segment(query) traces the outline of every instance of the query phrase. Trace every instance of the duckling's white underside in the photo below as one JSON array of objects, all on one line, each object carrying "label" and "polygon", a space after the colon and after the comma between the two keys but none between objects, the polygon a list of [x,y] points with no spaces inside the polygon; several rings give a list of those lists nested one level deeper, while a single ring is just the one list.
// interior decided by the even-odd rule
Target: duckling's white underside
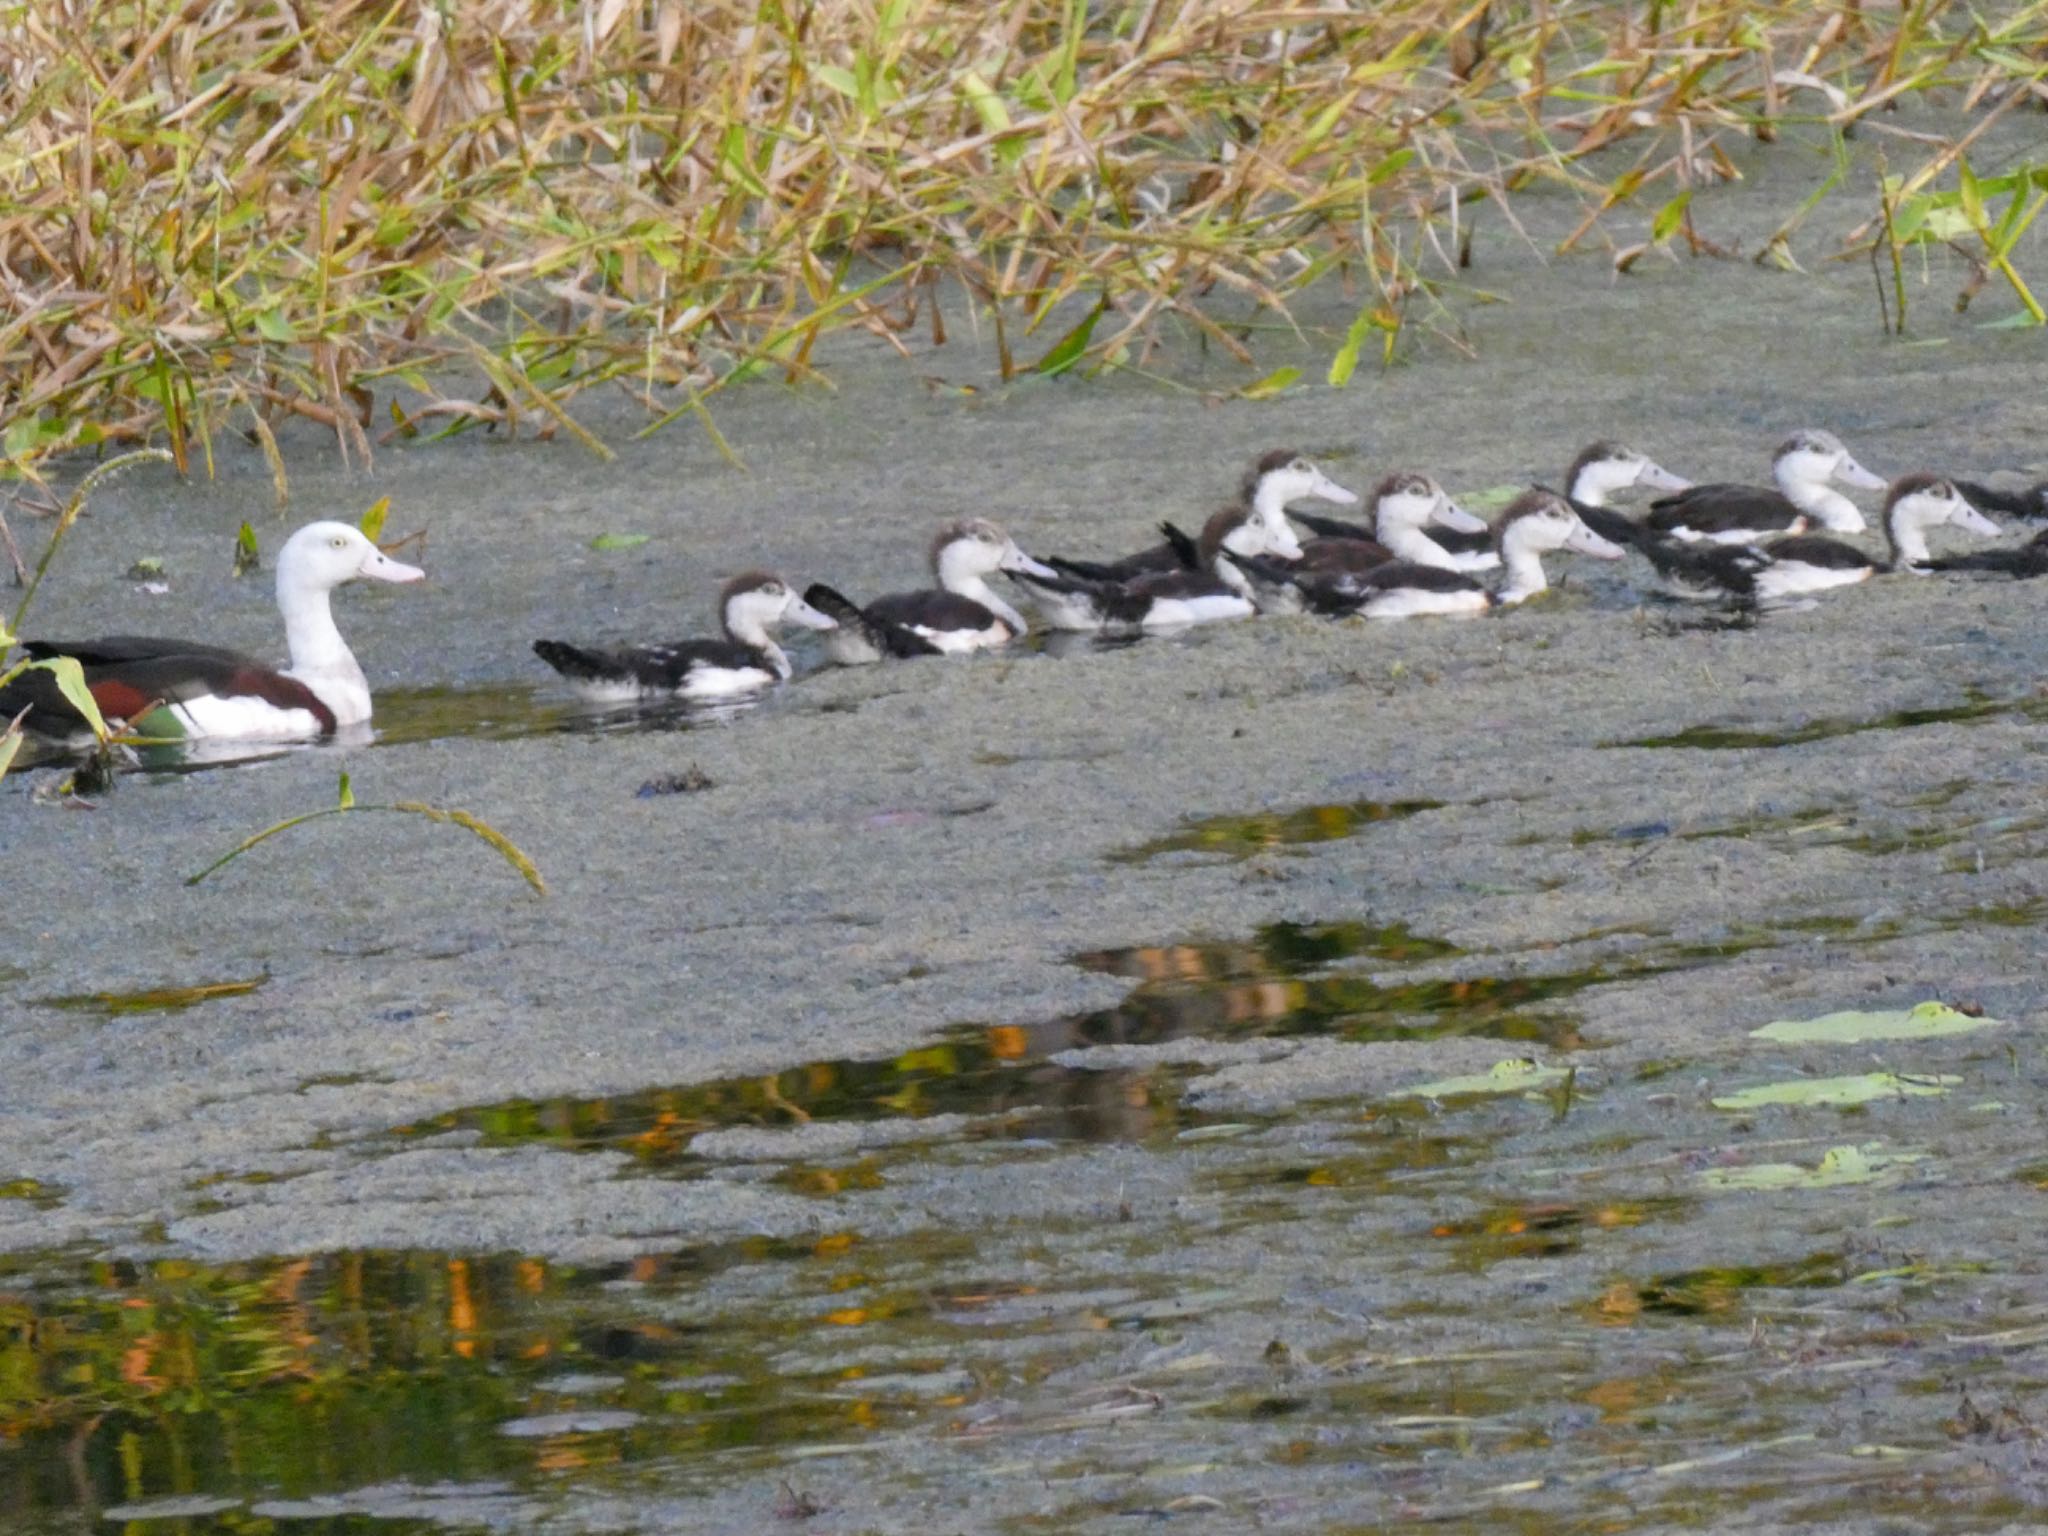
[{"label": "duckling's white underside", "polygon": [[594,704],[621,705],[681,699],[694,700],[722,699],[758,692],[773,686],[780,680],[774,672],[763,667],[733,668],[699,666],[691,669],[678,688],[649,687],[630,680],[572,680],[571,689],[579,698]]},{"label": "duckling's white underside", "polygon": [[1366,618],[1374,620],[1398,620],[1416,617],[1476,617],[1488,611],[1490,599],[1484,591],[1442,592],[1419,589],[1394,588],[1367,601],[1359,610]]},{"label": "duckling's white underside", "polygon": [[1671,528],[1669,537],[1686,543],[1747,544],[1797,531],[1805,524],[1795,524],[1793,528],[1778,527],[1760,528],[1738,528],[1704,532],[1685,526]]},{"label": "duckling's white underside", "polygon": [[915,625],[905,626],[913,633],[946,655],[963,655],[1007,645],[1013,636],[1010,627],[998,619],[984,628],[974,630],[933,628]]},{"label": "duckling's white underside", "polygon": [[1850,568],[1823,567],[1793,560],[1774,563],[1756,576],[1756,592],[1761,599],[1769,600],[1860,583],[1874,575],[1874,566]]},{"label": "duckling's white underside", "polygon": [[1251,617],[1257,612],[1249,598],[1234,594],[1218,594],[1188,599],[1162,598],[1154,601],[1140,622],[1140,627],[1146,629],[1171,629]]}]

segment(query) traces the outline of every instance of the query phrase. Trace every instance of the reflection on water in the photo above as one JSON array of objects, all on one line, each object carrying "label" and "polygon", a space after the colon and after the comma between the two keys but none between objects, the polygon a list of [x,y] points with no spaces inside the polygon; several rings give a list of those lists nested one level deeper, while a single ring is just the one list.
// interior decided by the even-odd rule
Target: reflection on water
[{"label": "reflection on water", "polygon": [[1192,851],[1218,853],[1237,860],[1274,848],[1306,845],[1348,838],[1375,824],[1441,808],[1443,802],[1419,799],[1390,802],[1362,801],[1316,805],[1291,810],[1190,819],[1176,832],[1111,855],[1112,863],[1142,863],[1168,853]]},{"label": "reflection on water", "polygon": [[385,690],[376,697],[376,744],[387,746],[450,738],[502,741],[563,732],[602,734],[623,731],[671,731],[729,722],[760,706],[767,693],[707,702],[676,700],[637,705],[592,706],[551,687],[523,683]]},{"label": "reflection on water", "polygon": [[[677,700],[640,705],[591,706],[557,689],[525,683],[385,689],[376,694],[374,722],[321,740],[267,743],[202,739],[118,746],[113,763],[117,770],[150,774],[175,774],[268,761],[291,753],[367,745],[392,746],[451,738],[503,741],[560,733],[597,734],[634,731],[677,731],[728,723],[763,705],[768,693],[707,702]],[[52,766],[75,761],[64,753],[38,748],[17,764],[18,768]]]},{"label": "reflection on water", "polygon": [[1084,968],[1137,982],[1117,1006],[1029,1025],[961,1027],[936,1043],[893,1058],[823,1060],[771,1074],[593,1099],[512,1102],[464,1109],[402,1129],[407,1135],[469,1130],[498,1145],[538,1143],[574,1150],[601,1148],[627,1152],[648,1168],[690,1168],[690,1138],[708,1129],[963,1115],[985,1122],[973,1134],[1091,1142],[1165,1138],[1204,1121],[1179,1102],[1184,1069],[1172,1066],[1090,1068],[1088,1047],[1163,1044],[1184,1039],[1326,1036],[1365,1041],[1473,1034],[1567,1050],[1583,1044],[1572,1020],[1527,1010],[1609,978],[1608,972],[1381,982],[1331,967],[1349,959],[1413,964],[1458,955],[1455,945],[1413,934],[1402,925],[1276,923],[1241,942],[1186,943],[1088,952],[1075,958]]},{"label": "reflection on water", "polygon": [[[514,1256],[352,1252],[238,1265],[91,1263],[58,1274],[0,1260],[0,1508],[18,1519],[205,1490],[286,1501],[389,1483],[542,1486],[655,1457],[820,1438],[886,1426],[896,1414],[889,1401],[833,1392],[837,1373],[763,1370],[776,1330],[751,1333],[730,1319],[715,1330],[662,1321],[659,1307],[721,1267],[770,1261],[844,1265],[853,1241],[836,1234],[808,1244],[748,1242],[585,1269]],[[481,1523],[460,1497],[445,1501],[449,1524]]]},{"label": "reflection on water", "polygon": [[1909,729],[1945,723],[1975,723],[2012,715],[2034,721],[2048,720],[2048,693],[2039,692],[2014,698],[1995,698],[1971,689],[1961,705],[1897,711],[1873,717],[1827,717],[1796,726],[1775,729],[1701,724],[1670,734],[1601,743],[1603,747],[1722,749],[1776,748],[1867,732]]}]

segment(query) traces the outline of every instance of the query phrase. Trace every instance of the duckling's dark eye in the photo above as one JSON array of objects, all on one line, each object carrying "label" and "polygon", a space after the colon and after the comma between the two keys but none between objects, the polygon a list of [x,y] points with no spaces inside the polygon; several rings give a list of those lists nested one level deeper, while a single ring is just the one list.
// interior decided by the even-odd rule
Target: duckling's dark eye
[{"label": "duckling's dark eye", "polygon": [[347,544],[346,538],[342,536],[335,536],[330,540],[331,546],[337,549],[341,549],[346,548]]}]

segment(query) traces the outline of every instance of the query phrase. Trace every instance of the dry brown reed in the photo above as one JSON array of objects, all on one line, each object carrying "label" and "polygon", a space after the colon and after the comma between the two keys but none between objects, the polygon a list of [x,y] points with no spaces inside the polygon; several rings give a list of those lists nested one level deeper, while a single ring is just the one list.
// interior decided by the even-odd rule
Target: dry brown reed
[{"label": "dry brown reed", "polygon": [[[1568,249],[1597,227],[1623,267],[1650,244],[1692,240],[1690,189],[1734,170],[1729,147],[1798,120],[1849,131],[1909,94],[1941,88],[1968,130],[1953,141],[1906,138],[1874,242],[1937,238],[1968,246],[2041,317],[2004,248],[2048,195],[2048,171],[1960,199],[1969,141],[2003,112],[2038,109],[2048,65],[2048,6],[1977,10],[1938,1],[1500,3],[1483,0],[633,0],[48,0],[0,6],[0,406],[8,473],[30,478],[53,451],[101,442],[163,440],[185,468],[208,461],[218,432],[241,429],[265,447],[284,490],[272,425],[288,413],[321,422],[359,459],[380,439],[495,424],[602,443],[578,421],[579,397],[599,386],[626,392],[654,427],[704,410],[714,392],[754,374],[809,377],[821,336],[854,325],[898,342],[915,326],[945,333],[940,293],[966,292],[992,329],[1005,373],[1140,362],[1164,322],[1191,328],[1249,366],[1245,305],[1285,318],[1290,294],[1341,267],[1362,301],[1329,375],[1337,383],[1430,310],[1413,302],[1456,266],[1478,204],[1513,218],[1512,194],[1538,180],[1571,188],[1588,210]],[[1072,297],[1087,307],[1080,325],[1045,320]],[[1790,263],[1789,225],[1766,255]]]}]

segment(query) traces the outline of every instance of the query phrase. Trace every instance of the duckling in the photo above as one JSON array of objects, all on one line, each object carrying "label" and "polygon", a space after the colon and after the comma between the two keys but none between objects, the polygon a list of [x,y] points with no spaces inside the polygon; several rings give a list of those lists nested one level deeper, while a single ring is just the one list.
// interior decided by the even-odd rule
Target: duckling
[{"label": "duckling", "polygon": [[959,655],[1004,646],[1027,632],[1028,621],[989,587],[987,577],[997,573],[1058,574],[1023,552],[999,526],[980,518],[947,523],[936,533],[928,556],[937,587],[883,596],[863,608],[824,583],[813,584],[804,595],[810,605],[837,620],[838,629],[825,640],[826,658],[839,665],[861,665],[892,657],[944,654]]},{"label": "duckling", "polygon": [[1632,447],[1606,439],[1585,446],[1568,468],[1564,484],[1564,496],[1589,530],[1612,543],[1626,545],[1637,543],[1646,535],[1642,524],[1609,504],[1609,497],[1631,488],[1673,491],[1687,491],[1692,483],[1671,473]]},{"label": "duckling", "polygon": [[533,641],[532,651],[569,682],[577,693],[592,702],[616,704],[669,698],[716,699],[757,692],[791,677],[792,664],[772,636],[785,622],[827,632],[836,629],[835,621],[800,598],[782,577],[765,572],[749,572],[730,579],[720,591],[720,612],[724,638],[687,640],[668,644],[599,648],[546,639]]},{"label": "duckling", "polygon": [[[1607,560],[1620,559],[1625,550],[1589,529],[1566,499],[1555,492],[1539,488],[1523,493],[1503,512],[1493,531],[1503,570],[1501,585],[1492,591],[1463,572],[1407,561],[1392,561],[1361,572],[1321,576],[1311,573],[1295,577],[1312,609],[1335,615],[1357,613],[1371,619],[1388,620],[1422,616],[1470,617],[1494,607],[1516,605],[1548,588],[1540,557],[1545,553],[1568,550]],[[1263,575],[1285,571],[1275,562],[1265,561]]]},{"label": "duckling", "polygon": [[1935,527],[1950,525],[1984,537],[1996,537],[2000,528],[1971,506],[1952,483],[1934,474],[1918,473],[1903,476],[1890,484],[1882,516],[1891,559],[1880,560],[1849,544],[1825,536],[1811,535],[1779,540],[1761,547],[1770,563],[1754,577],[1755,596],[1764,603],[1781,603],[1791,597],[1861,582],[1885,570],[1928,570],[1931,559],[1925,535]]},{"label": "duckling", "polygon": [[[1318,536],[1303,543],[1302,567],[1308,570],[1363,570],[1392,559],[1465,571],[1495,568],[1501,562],[1492,546],[1492,530],[1485,522],[1457,505],[1434,479],[1423,473],[1404,472],[1387,475],[1374,491],[1375,524],[1371,530],[1352,522],[1293,512],[1289,516]],[[1475,533],[1485,537],[1486,549],[1451,549],[1446,540]]]},{"label": "duckling", "polygon": [[[1231,510],[1242,514],[1239,526],[1232,531],[1230,548],[1242,554],[1259,554],[1265,547],[1265,540],[1277,530],[1293,535],[1286,525],[1288,503],[1312,497],[1339,506],[1357,505],[1358,495],[1326,477],[1311,461],[1293,449],[1276,449],[1263,454],[1247,472]],[[1096,582],[1121,582],[1153,572],[1172,572],[1180,568],[1180,557],[1170,542],[1155,545],[1117,561],[1099,562],[1049,557],[1047,563],[1065,575]]]},{"label": "duckling", "polygon": [[1721,483],[1699,485],[1654,502],[1646,526],[1654,533],[1684,540],[1745,544],[1774,535],[1803,533],[1815,522],[1833,533],[1861,533],[1866,526],[1862,511],[1828,484],[1833,479],[1864,489],[1883,490],[1887,482],[1859,464],[1837,437],[1825,431],[1807,430],[1794,433],[1776,448],[1772,461],[1776,489]]},{"label": "duckling", "polygon": [[[1276,529],[1244,506],[1222,510],[1209,519],[1194,550],[1194,568],[1149,572],[1121,582],[1094,580],[1057,572],[1012,571],[1011,575],[1023,585],[1050,627],[1063,631],[1123,634],[1182,627],[1248,617],[1258,610],[1241,563],[1269,553],[1286,562],[1300,558],[1300,544],[1283,521]],[[1178,562],[1185,558],[1187,541],[1174,530],[1167,541]],[[1229,547],[1234,533],[1243,535],[1237,543],[1256,542],[1258,547],[1246,553]]]}]

